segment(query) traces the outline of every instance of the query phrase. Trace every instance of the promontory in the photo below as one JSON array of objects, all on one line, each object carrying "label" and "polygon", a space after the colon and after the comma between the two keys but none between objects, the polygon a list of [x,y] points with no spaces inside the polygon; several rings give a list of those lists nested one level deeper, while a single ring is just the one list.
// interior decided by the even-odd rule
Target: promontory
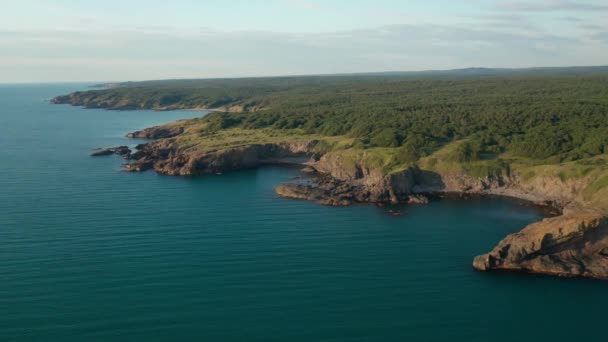
[{"label": "promontory", "polygon": [[575,276],[608,279],[608,67],[586,67],[581,68],[495,69],[469,69],[435,72],[231,79],[179,80],[118,83],[106,89],[84,91],[56,97],[52,102],[115,110],[215,109],[212,113],[200,118],[179,121],[130,133],[131,137],[151,139],[131,151],[122,147],[94,152],[98,155],[119,154],[128,159],[126,169],[130,171],[152,170],[169,175],[200,175],[225,172],[267,164],[301,164],[312,176],[312,184],[297,183],[280,185],[275,189],[280,196],[316,201],[326,205],[347,205],[364,202],[385,203],[425,203],[427,197],[445,193],[510,196],[552,207],[558,213],[506,237],[489,253],[474,258],[473,267],[481,271],[508,270],[571,277]]}]

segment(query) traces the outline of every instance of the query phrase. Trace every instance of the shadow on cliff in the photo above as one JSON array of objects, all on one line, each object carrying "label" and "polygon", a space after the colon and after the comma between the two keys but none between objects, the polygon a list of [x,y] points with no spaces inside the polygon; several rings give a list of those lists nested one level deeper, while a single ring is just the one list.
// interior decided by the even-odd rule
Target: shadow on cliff
[{"label": "shadow on cliff", "polygon": [[414,178],[414,184],[413,192],[423,192],[428,193],[437,192],[441,192],[445,190],[446,186],[440,174],[432,171],[417,169]]}]

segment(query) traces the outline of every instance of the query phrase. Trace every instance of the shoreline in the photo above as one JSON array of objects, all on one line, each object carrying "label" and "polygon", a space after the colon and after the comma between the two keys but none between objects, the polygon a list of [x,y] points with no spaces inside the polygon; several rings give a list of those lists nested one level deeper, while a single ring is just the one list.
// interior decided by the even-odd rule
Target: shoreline
[{"label": "shoreline", "polygon": [[84,109],[100,109],[112,111],[142,111],[149,110],[158,112],[173,111],[203,111],[214,112],[233,113],[237,113],[246,111],[253,112],[256,110],[245,110],[242,106],[236,105],[228,107],[222,107],[224,106],[216,107],[194,106],[181,107],[179,106],[169,106],[161,107],[157,106],[145,107],[136,107],[131,105],[123,106],[118,106],[114,105],[110,106],[102,105],[96,103],[74,102],[71,99],[60,96],[53,97],[47,101],[52,104],[66,104],[71,106],[80,107]]},{"label": "shoreline", "polygon": [[537,209],[542,213],[543,218],[557,217],[563,215],[564,208],[554,205],[556,204],[543,201],[533,201],[525,198],[502,194],[492,193],[478,193],[456,192],[438,192],[432,193],[420,193],[426,196],[431,200],[436,199],[460,200],[465,201],[473,199],[506,199],[514,202],[520,205]]},{"label": "shoreline", "polygon": [[479,177],[474,177],[461,172],[450,173],[420,169],[411,167],[387,174],[367,164],[364,159],[348,158],[339,152],[319,153],[314,148],[320,140],[308,140],[242,144],[214,149],[188,150],[175,143],[183,135],[187,136],[185,128],[179,125],[167,125],[148,128],[128,134],[129,137],[153,139],[146,143],[138,145],[136,152],[126,154],[126,159],[132,160],[125,165],[126,170],[139,172],[151,169],[162,174],[181,176],[193,176],[209,174],[218,174],[241,169],[256,168],[263,165],[281,165],[288,159],[290,165],[300,165],[318,175],[310,185],[287,183],[276,187],[274,192],[283,197],[315,201],[325,205],[338,206],[360,203],[394,204],[401,203],[422,204],[429,201],[424,195],[465,199],[472,197],[506,197],[541,208],[546,215],[544,219],[526,226],[520,231],[506,236],[491,252],[473,258],[473,268],[479,271],[498,271],[503,270],[573,277],[608,278],[608,224],[602,212],[585,203],[579,201],[579,191],[567,184],[550,179],[541,179],[539,183],[527,183],[516,175]]}]

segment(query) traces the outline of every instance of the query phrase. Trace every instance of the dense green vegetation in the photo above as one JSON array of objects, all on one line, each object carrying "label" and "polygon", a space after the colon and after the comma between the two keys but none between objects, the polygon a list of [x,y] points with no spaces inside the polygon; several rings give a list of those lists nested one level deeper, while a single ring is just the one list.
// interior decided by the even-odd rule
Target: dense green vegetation
[{"label": "dense green vegetation", "polygon": [[460,144],[451,157],[454,162],[466,163],[478,160],[491,160],[503,155],[555,163],[592,157],[608,152],[608,73],[605,68],[584,68],[552,73],[546,70],[513,73],[470,70],[461,74],[375,74],[355,76],[322,76],[249,79],[156,81],[124,84],[117,88],[77,93],[71,103],[110,108],[154,108],[237,107],[241,112],[209,114],[205,119],[208,131],[235,128],[251,130],[266,128],[326,136],[342,136],[354,139],[353,146],[358,148],[399,147],[398,159],[404,163],[413,162],[454,141],[466,139],[466,143]]},{"label": "dense green vegetation", "polygon": [[[462,162],[469,161],[509,151],[516,155],[535,159],[574,160],[604,153],[608,144],[608,77],[575,78],[455,81],[422,81],[388,82],[370,85],[352,85],[348,87],[327,87],[320,89],[270,94],[264,98],[271,105],[254,115],[247,113],[211,115],[209,121],[221,116],[224,128],[234,126],[249,128],[271,127],[281,129],[301,128],[305,132],[331,136],[344,135],[356,138],[365,147],[389,147],[404,146],[404,150],[416,150],[423,155],[451,141],[467,138],[471,140],[453,157]],[[409,152],[410,160],[416,157]]]}]

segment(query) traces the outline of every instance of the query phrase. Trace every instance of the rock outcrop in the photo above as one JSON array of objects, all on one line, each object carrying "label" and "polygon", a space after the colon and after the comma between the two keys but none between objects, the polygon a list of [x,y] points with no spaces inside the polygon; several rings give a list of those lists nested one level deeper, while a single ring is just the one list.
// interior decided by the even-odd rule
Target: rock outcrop
[{"label": "rock outcrop", "polygon": [[321,205],[338,206],[347,206],[353,203],[350,194],[331,191],[324,187],[289,183],[276,186],[275,190],[278,195],[285,198],[309,200],[310,201],[315,201]]},{"label": "rock outcrop", "polygon": [[130,157],[131,151],[128,147],[129,146],[120,146],[116,147],[113,147],[109,148],[99,149],[91,153],[91,156],[104,156],[108,155],[115,154],[128,158]]},{"label": "rock outcrop", "polygon": [[[467,196],[486,195],[497,195],[521,198],[540,205],[553,207],[560,215],[530,225],[519,232],[509,235],[490,253],[476,257],[473,264],[474,268],[481,271],[505,270],[571,277],[586,277],[608,279],[608,224],[601,211],[579,209],[587,206],[581,194],[591,180],[585,179],[562,180],[555,177],[545,177],[523,181],[517,174],[478,178],[460,173],[441,173],[411,168],[387,175],[360,162],[342,160],[336,155],[326,155],[307,164],[331,180],[322,181],[315,187],[301,185],[292,187],[278,186],[276,192],[285,197],[307,199],[329,204],[360,202],[383,202],[403,199],[408,203],[427,203],[428,199],[422,193],[455,193]],[[566,208],[563,216],[560,208]]]},{"label": "rock outcrop", "polygon": [[131,137],[159,139],[137,146],[137,152],[125,154],[123,147],[98,151],[99,155],[114,153],[123,154],[133,161],[126,166],[129,171],[141,171],[152,169],[163,174],[184,176],[210,174],[255,167],[265,164],[295,163],[304,164],[306,173],[310,174],[309,183],[281,184],[274,189],[281,197],[314,201],[323,205],[342,206],[360,202],[425,204],[429,202],[425,194],[446,193],[457,193],[463,195],[499,195],[515,197],[560,208],[568,208],[563,215],[546,219],[530,225],[519,232],[509,235],[490,252],[475,258],[473,267],[480,271],[508,270],[564,276],[577,276],[608,279],[608,224],[601,211],[575,209],[587,207],[581,194],[590,180],[583,178],[561,181],[548,177],[523,180],[516,174],[487,177],[474,177],[461,173],[443,173],[411,167],[386,174],[377,160],[355,157],[336,152],[318,155],[316,140],[259,144],[247,144],[211,150],[190,149],[179,144],[179,137],[185,130],[178,125],[149,128],[129,135]]},{"label": "rock outcrop", "polygon": [[485,195],[496,195],[516,198],[532,202],[539,205],[560,208],[572,206],[588,206],[583,196],[584,189],[594,180],[588,177],[563,180],[556,176],[549,176],[537,177],[525,180],[516,173],[505,175],[478,177],[474,177],[461,172],[443,172],[420,170],[415,176],[415,184],[411,191],[415,193],[451,193]]},{"label": "rock outcrop", "polygon": [[531,224],[519,232],[509,235],[498,244],[490,253],[478,256],[474,259],[473,266],[478,271],[507,270],[571,277],[575,276],[608,279],[608,223],[601,213],[591,211],[579,210]]},{"label": "rock outcrop", "polygon": [[385,174],[381,168],[367,164],[364,160],[355,160],[347,159],[339,153],[329,153],[322,156],[318,159],[309,161],[307,165],[319,173],[330,177],[342,186],[349,185],[359,193],[352,196],[359,202],[385,202],[398,203],[400,199],[410,194],[415,184],[415,180],[416,168],[410,168],[388,174]]},{"label": "rock outcrop", "polygon": [[138,145],[138,151],[130,155],[134,161],[126,165],[127,171],[141,171],[152,169],[163,174],[184,176],[221,173],[236,170],[256,167],[263,164],[287,164],[297,161],[299,156],[305,159],[317,142],[316,140],[288,143],[253,144],[201,152],[182,149],[169,139],[163,139],[144,144]]}]

